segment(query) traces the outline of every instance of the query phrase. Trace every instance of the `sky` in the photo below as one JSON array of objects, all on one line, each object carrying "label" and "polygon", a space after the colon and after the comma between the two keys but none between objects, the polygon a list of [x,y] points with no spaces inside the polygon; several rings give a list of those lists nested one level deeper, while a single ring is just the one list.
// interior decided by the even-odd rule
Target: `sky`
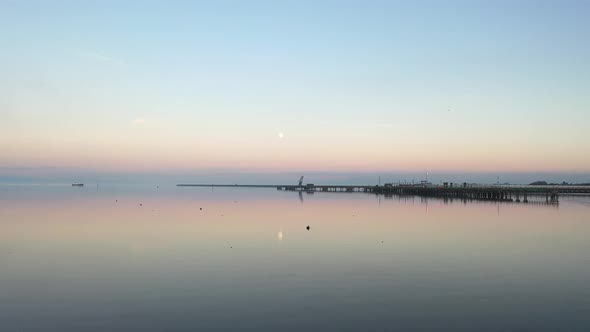
[{"label": "sky", "polygon": [[0,0],[0,177],[82,174],[165,174],[274,173],[295,174],[311,172],[342,174],[411,173],[528,173],[590,174],[590,1],[217,1],[24,1]]}]

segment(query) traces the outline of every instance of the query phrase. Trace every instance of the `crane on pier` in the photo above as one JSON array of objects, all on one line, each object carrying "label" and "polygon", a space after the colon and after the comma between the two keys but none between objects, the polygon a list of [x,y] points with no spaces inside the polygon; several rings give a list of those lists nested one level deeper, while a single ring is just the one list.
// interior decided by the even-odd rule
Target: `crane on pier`
[{"label": "crane on pier", "polygon": [[302,181],[303,183],[304,176],[301,176],[298,183],[299,186],[302,186]]}]

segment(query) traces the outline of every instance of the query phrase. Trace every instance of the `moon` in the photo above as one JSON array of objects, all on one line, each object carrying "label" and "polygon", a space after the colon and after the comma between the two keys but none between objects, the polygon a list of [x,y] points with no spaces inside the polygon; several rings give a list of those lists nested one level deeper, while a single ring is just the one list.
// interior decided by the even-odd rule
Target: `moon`
[{"label": "moon", "polygon": [[279,132],[278,135],[279,138],[282,139],[284,138],[284,133],[283,132]]}]

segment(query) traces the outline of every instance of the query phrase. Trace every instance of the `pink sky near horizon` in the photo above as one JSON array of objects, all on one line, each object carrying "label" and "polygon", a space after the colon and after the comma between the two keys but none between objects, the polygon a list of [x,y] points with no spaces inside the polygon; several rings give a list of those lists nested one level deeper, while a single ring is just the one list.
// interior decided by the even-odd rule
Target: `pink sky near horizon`
[{"label": "pink sky near horizon", "polygon": [[590,172],[590,154],[578,151],[577,147],[529,146],[516,142],[512,145],[490,144],[480,147],[469,144],[448,144],[444,142],[405,144],[348,139],[344,138],[342,144],[330,139],[325,141],[308,139],[302,143],[289,141],[294,137],[277,138],[270,135],[266,141],[241,142],[232,138],[225,141],[214,140],[210,143],[185,141],[179,142],[152,141],[145,144],[113,141],[97,142],[16,142],[11,145],[0,141],[0,148],[3,152],[0,158],[0,165],[6,167],[55,167],[94,170],[131,172],[209,170],[219,169],[230,170],[272,171],[276,172],[305,170],[362,172],[385,171],[418,171],[422,170],[443,171],[476,171],[533,172],[538,171],[561,172]]}]

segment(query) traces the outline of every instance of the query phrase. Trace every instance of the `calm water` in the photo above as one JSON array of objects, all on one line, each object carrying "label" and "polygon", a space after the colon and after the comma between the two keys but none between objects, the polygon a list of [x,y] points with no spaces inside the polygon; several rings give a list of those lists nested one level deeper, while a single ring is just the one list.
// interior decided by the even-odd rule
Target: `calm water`
[{"label": "calm water", "polygon": [[559,206],[500,204],[485,202],[467,204],[415,197],[386,199],[366,194],[317,193],[312,195],[261,189],[178,188],[171,186],[110,186],[75,188],[68,186],[0,186],[0,331],[187,331],[208,330],[501,331],[590,331],[590,198],[562,198]]}]

